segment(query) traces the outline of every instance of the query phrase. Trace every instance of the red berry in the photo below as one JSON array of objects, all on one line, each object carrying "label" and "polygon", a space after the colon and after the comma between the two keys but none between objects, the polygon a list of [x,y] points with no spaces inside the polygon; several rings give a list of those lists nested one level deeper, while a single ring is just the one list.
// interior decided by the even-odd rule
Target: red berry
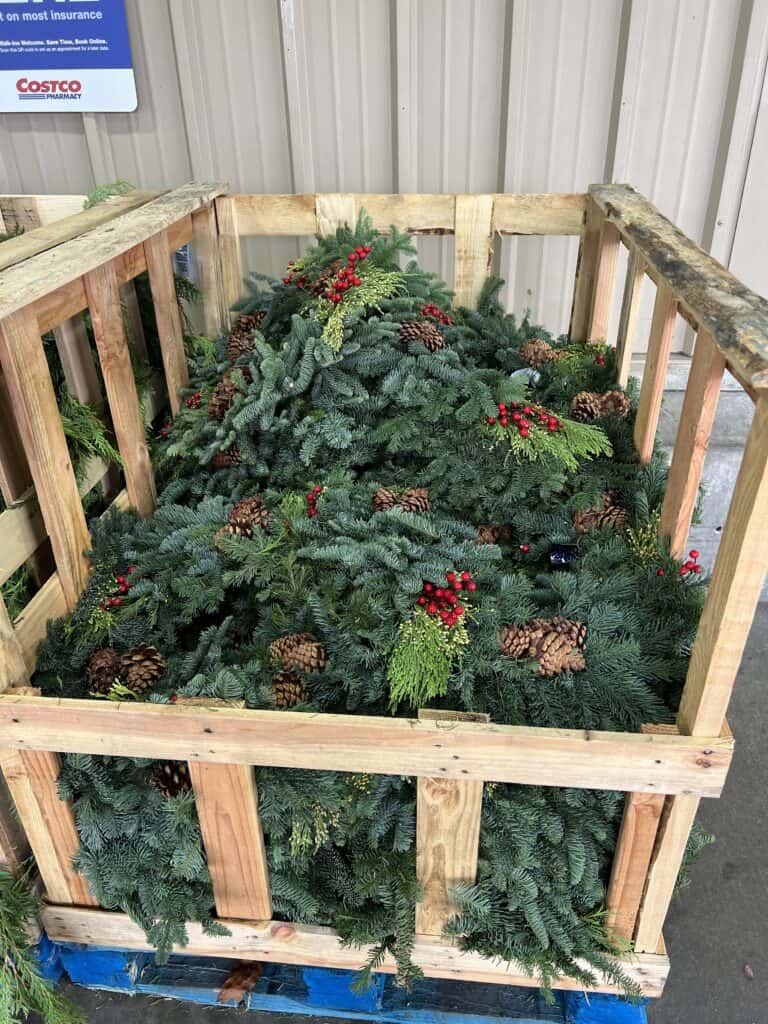
[{"label": "red berry", "polygon": [[519,545],[519,550],[524,553],[528,553],[530,550],[530,546],[527,544],[523,544]]},{"label": "red berry", "polygon": [[603,355],[599,354],[598,354],[595,361],[597,365],[602,366],[605,364],[605,359]]},{"label": "red berry", "polygon": [[697,564],[692,567],[692,571],[697,574],[702,572],[702,566]]},{"label": "red berry", "polygon": [[454,590],[457,591],[461,591],[463,588],[463,584],[462,582],[457,580],[452,585]]},{"label": "red berry", "polygon": [[307,501],[313,504],[316,500],[315,492],[314,491],[307,493]]},{"label": "red berry", "polygon": [[123,602],[122,598],[120,597],[115,597],[111,599],[111,603],[115,606],[120,606]]},{"label": "red berry", "polygon": [[426,582],[428,583],[425,583],[423,588],[425,592],[429,593],[433,591],[434,588],[432,583]]},{"label": "red berry", "polygon": [[176,694],[172,694],[169,699],[170,703],[176,703],[178,699],[178,697]]},{"label": "red berry", "polygon": [[447,581],[452,583],[456,578],[456,573],[454,572],[446,572],[445,577]]},{"label": "red berry", "polygon": [[693,549],[688,552],[690,553],[689,554],[690,558],[696,561],[699,557],[699,553],[697,550]]},{"label": "red berry", "polygon": [[118,584],[122,584],[126,582],[126,580],[125,576],[119,575],[116,577],[116,581]]},{"label": "red berry", "polygon": [[477,585],[473,582],[469,582],[467,585],[467,590],[471,592],[473,592],[477,589]]},{"label": "red berry", "polygon": [[467,571],[465,571],[461,573],[461,579],[466,582],[470,580],[471,580],[471,574]]},{"label": "red berry", "polygon": [[657,571],[657,576],[661,577],[665,576],[665,572],[664,568],[659,568]]},{"label": "red berry", "polygon": [[129,573],[133,573],[136,569],[137,568],[136,565],[131,565],[130,567],[129,565],[128,571]]},{"label": "red berry", "polygon": [[506,417],[502,417],[499,421],[500,425],[504,427],[508,426],[509,422],[509,421]]},{"label": "red berry", "polygon": [[328,300],[332,300],[334,296],[333,292],[329,290],[327,290],[326,289],[325,296]]},{"label": "red berry", "polygon": [[518,412],[513,412],[512,417],[515,422],[520,422],[522,419],[522,415]]},{"label": "red berry", "polygon": [[454,593],[448,593],[447,598],[449,604],[454,605],[457,603],[458,599],[457,595]]},{"label": "red berry", "polygon": [[369,245],[365,245],[364,248],[365,253],[368,254],[371,252],[371,246]]},{"label": "red berry", "polygon": [[316,485],[313,489],[313,493],[318,494],[318,495],[322,492],[322,488],[320,485]]},{"label": "red berry", "polygon": [[309,508],[307,512],[308,517],[315,517],[317,514],[317,509],[313,508]]},{"label": "red berry", "polygon": [[427,614],[434,615],[438,612],[438,608],[436,604],[430,603],[427,608]]},{"label": "red berry", "polygon": [[352,278],[352,284],[357,287],[361,285],[361,279],[356,276]]},{"label": "red berry", "polygon": [[418,598],[417,603],[421,606],[425,606],[427,603],[427,598],[422,595]]},{"label": "red berry", "polygon": [[460,616],[464,614],[465,610],[464,607],[459,605],[455,608],[455,612],[456,616]]},{"label": "red berry", "polygon": [[532,412],[532,410],[530,406],[525,406],[523,409],[523,413],[526,415],[530,415]]},{"label": "red berry", "polygon": [[520,436],[524,438],[528,437],[529,432],[527,428],[523,428],[521,429],[520,430]]},{"label": "red berry", "polygon": [[682,568],[685,570],[690,571],[693,567],[694,563],[690,559],[683,564]]},{"label": "red berry", "polygon": [[350,251],[348,254],[347,258],[350,263],[355,263],[357,260],[357,255],[354,251]]},{"label": "red berry", "polygon": [[129,589],[127,583],[126,583],[119,585],[119,589],[120,593],[126,593]]},{"label": "red berry", "polygon": [[556,432],[556,428],[557,429],[555,425],[548,425],[547,429],[549,433],[550,432]]},{"label": "red berry", "polygon": [[507,411],[507,407],[505,403],[497,403],[497,407],[500,413],[501,412],[505,412]]},{"label": "red berry", "polygon": [[451,617],[450,613],[446,611],[441,611],[440,616],[443,622],[448,623]]},{"label": "red berry", "polygon": [[494,425],[496,422],[495,418],[491,416],[487,417],[487,421],[488,425]]}]

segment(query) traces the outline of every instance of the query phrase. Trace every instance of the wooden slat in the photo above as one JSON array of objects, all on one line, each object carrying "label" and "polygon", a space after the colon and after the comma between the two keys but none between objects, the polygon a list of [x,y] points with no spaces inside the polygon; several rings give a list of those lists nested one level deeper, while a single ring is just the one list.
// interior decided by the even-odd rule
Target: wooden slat
[{"label": "wooden slat", "polygon": [[[451,889],[460,882],[474,883],[476,879],[483,793],[483,783],[480,779],[467,782],[431,777],[420,777],[417,782],[417,810],[416,863],[417,877],[422,887],[422,898],[416,907],[416,932],[428,935],[441,935],[447,923],[457,910],[450,897]],[[489,716],[472,716],[468,719],[460,713],[453,713],[450,719],[440,712],[421,709],[418,716],[421,721],[444,721],[489,720]]]},{"label": "wooden slat", "polygon": [[637,250],[632,248],[628,256],[625,284],[617,336],[616,355],[617,385],[625,388],[628,381],[634,345],[634,341],[643,283],[645,278],[645,262]]},{"label": "wooden slat", "polygon": [[[26,606],[22,612],[14,621],[14,627],[16,638],[22,650],[28,672],[34,672],[38,646],[45,638],[49,620],[62,617],[69,610],[58,574],[54,574],[45,583]],[[53,743],[51,748],[57,748],[57,744]]]},{"label": "wooden slat", "polygon": [[252,921],[270,920],[272,913],[269,879],[261,822],[258,810],[258,796],[253,768],[247,765],[197,764],[191,761],[189,766],[217,911],[219,916]]},{"label": "wooden slat", "polygon": [[88,563],[84,553],[89,545],[88,532],[47,363],[36,322],[28,313],[22,312],[6,318],[0,325],[0,359],[46,528],[51,541],[60,581],[69,607],[73,608],[86,583]]},{"label": "wooden slat", "polygon": [[11,405],[11,401],[3,374],[0,371],[0,494],[8,507],[23,498],[32,486],[32,479]]},{"label": "wooden slat", "polygon": [[56,344],[68,389],[72,395],[85,404],[98,404],[102,399],[97,371],[92,357],[87,329],[82,315],[78,315],[66,321],[54,331]]},{"label": "wooden slat", "polygon": [[97,906],[96,901],[90,893],[84,879],[72,868],[72,860],[80,846],[71,805],[59,799],[57,786],[60,764],[58,755],[47,752],[19,751],[0,751],[0,765],[31,847],[49,899],[53,902],[86,906]]},{"label": "wooden slat", "polygon": [[672,554],[677,558],[683,558],[689,530],[697,500],[704,464],[716,411],[725,365],[724,358],[706,332],[701,332],[697,339],[690,368],[660,520],[660,534],[670,537]]},{"label": "wooden slat", "polygon": [[599,250],[601,230],[604,216],[590,196],[587,200],[583,231],[579,248],[574,287],[574,293],[569,331],[570,341],[586,341],[588,336]]},{"label": "wooden slat", "polygon": [[[106,224],[6,270],[0,278],[0,318],[37,301],[53,292],[72,284],[84,275],[124,254],[150,237],[186,217],[224,191],[224,185],[191,183],[155,199],[121,216],[118,221]],[[80,310],[76,309],[59,319],[55,325]]]},{"label": "wooden slat", "polygon": [[718,796],[722,789],[734,746],[729,737],[700,738],[580,731],[466,723],[439,723],[365,716],[198,708],[47,698],[0,697],[0,746],[237,764],[254,764],[271,766],[390,774],[396,761],[400,774],[527,784],[674,793],[679,792]]},{"label": "wooden slat", "polygon": [[676,303],[672,292],[664,285],[660,285],[657,290],[652,320],[651,329],[634,430],[634,443],[640,461],[644,463],[650,461],[653,451],[663,395],[676,316]]},{"label": "wooden slat", "polygon": [[225,322],[232,319],[232,308],[243,294],[243,275],[238,208],[236,200],[231,197],[216,199],[215,208],[218,229],[220,264],[226,317]]},{"label": "wooden slat", "polygon": [[319,235],[333,234],[338,228],[346,225],[354,230],[356,223],[357,215],[355,195],[347,193],[325,193],[316,195],[316,230]]},{"label": "wooden slat", "polygon": [[721,729],[768,567],[768,400],[764,397],[756,404],[754,418],[746,446],[717,556],[706,603],[699,625],[678,715],[680,731],[693,735],[702,735],[705,730]]},{"label": "wooden slat", "polygon": [[149,202],[160,194],[156,191],[140,191],[136,190],[124,196],[114,196],[87,210],[82,209],[82,199],[79,212],[45,223],[40,218],[42,226],[38,226],[4,243],[0,252],[0,270],[4,270],[79,236]]},{"label": "wooden slat", "polygon": [[156,502],[154,475],[146,440],[145,430],[129,353],[119,299],[118,283],[114,265],[107,263],[88,274],[85,281],[89,307],[110,410],[124,470],[126,485],[132,505],[141,515],[149,515],[154,509]]},{"label": "wooden slat", "polygon": [[10,687],[22,685],[29,681],[29,676],[24,659],[23,652],[10,620],[6,604],[0,592],[0,692],[6,691]]},{"label": "wooden slat", "polygon": [[768,390],[768,300],[751,291],[711,256],[688,238],[646,199],[627,185],[590,186],[590,195],[611,222],[617,226],[630,247],[637,248],[648,264],[649,271],[656,271],[684,309],[701,328],[708,331],[730,364],[737,368],[739,378],[757,391]]},{"label": "wooden slat", "polygon": [[[234,211],[232,217],[238,225],[241,236],[288,236],[311,235],[316,231],[315,194],[280,195],[235,195],[216,202],[216,212],[218,218],[221,205],[231,205]],[[219,216],[219,231],[222,226]]]},{"label": "wooden slat", "polygon": [[206,334],[213,338],[218,337],[225,325],[226,317],[218,249],[218,232],[215,211],[212,203],[194,212],[192,216],[194,253],[198,272],[199,286],[203,299],[204,329]]},{"label": "wooden slat", "polygon": [[5,229],[22,228],[25,234],[41,226],[82,212],[87,197],[83,194],[43,194],[39,195],[21,194],[2,194],[0,198],[0,217],[4,221]]},{"label": "wooden slat", "polygon": [[647,879],[645,892],[636,927],[634,947],[638,953],[653,951],[657,949],[665,919],[671,902],[690,833],[699,804],[699,797],[679,795],[666,799],[658,837]]},{"label": "wooden slat", "polygon": [[588,341],[603,341],[607,339],[613,300],[616,265],[619,247],[619,233],[617,228],[604,219],[601,225],[598,247],[597,262],[587,334]]},{"label": "wooden slat", "polygon": [[12,800],[3,776],[0,771],[0,871],[18,875],[30,853],[28,842],[12,804]]},{"label": "wooden slat", "polygon": [[561,236],[581,234],[587,197],[584,193],[565,194],[499,194],[494,197],[493,231],[501,234],[520,235],[554,235]]},{"label": "wooden slat", "polygon": [[[366,964],[371,948],[345,945],[334,931],[325,927],[295,925],[279,921],[259,922],[221,921],[230,934],[218,936],[207,936],[198,922],[188,922],[186,928],[190,943],[178,951],[186,955],[211,956],[356,970]],[[461,952],[455,945],[433,937],[416,935],[412,961],[421,967],[427,977],[440,977],[490,983],[536,987],[541,986],[541,976],[499,959],[488,959],[476,953]],[[141,950],[151,950],[143,930],[124,914],[70,907],[45,906],[41,915],[46,932],[54,941],[80,943]],[[623,971],[649,996],[660,996],[669,970],[668,958],[655,953],[616,958]],[[622,994],[621,985],[602,976],[593,990]],[[552,981],[555,989],[582,990],[581,983],[572,978],[562,977]],[[396,969],[393,959],[387,954],[380,971],[393,974]]]},{"label": "wooden slat", "polygon": [[[138,359],[147,360],[148,356],[145,334],[136,290],[135,282],[131,280],[120,286],[120,297],[124,309],[128,336],[134,354]],[[169,249],[171,244],[169,240]]]},{"label": "wooden slat", "polygon": [[495,198],[491,195],[456,195],[454,263],[454,282],[455,304],[474,307],[490,271],[493,252],[492,222]]},{"label": "wooden slat", "polygon": [[189,386],[189,378],[180,312],[176,295],[173,271],[168,253],[169,247],[167,232],[163,231],[145,240],[144,247],[169,398],[172,414],[177,414],[181,406],[180,389]]},{"label": "wooden slat", "polygon": [[615,853],[606,904],[608,913],[606,924],[609,931],[616,939],[632,940],[665,799],[662,794],[632,793],[627,795]]},{"label": "wooden slat", "polygon": [[392,225],[404,232],[411,234],[440,235],[453,233],[455,220],[455,196],[451,194],[401,194],[397,195],[355,194],[355,200],[357,211],[364,210],[371,218],[375,229],[386,232]]}]

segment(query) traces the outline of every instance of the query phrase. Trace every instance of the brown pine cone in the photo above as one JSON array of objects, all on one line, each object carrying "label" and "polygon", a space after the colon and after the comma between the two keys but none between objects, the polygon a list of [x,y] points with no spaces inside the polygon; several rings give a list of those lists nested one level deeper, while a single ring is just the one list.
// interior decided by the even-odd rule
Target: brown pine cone
[{"label": "brown pine cone", "polygon": [[601,397],[601,415],[613,414],[625,419],[630,411],[630,402],[627,394],[623,391],[616,389],[604,393]]},{"label": "brown pine cone", "polygon": [[107,694],[119,677],[120,671],[120,656],[111,648],[103,648],[94,652],[89,659],[85,672],[86,680],[90,691],[101,694]]},{"label": "brown pine cone", "polygon": [[602,399],[600,395],[594,392],[586,391],[581,391],[574,396],[571,402],[570,411],[571,418],[579,422],[589,423],[594,421],[602,415]]},{"label": "brown pine cone", "polygon": [[229,516],[227,525],[220,531],[248,538],[253,538],[254,528],[259,528],[268,532],[271,516],[270,511],[260,496],[255,495],[244,498],[235,503]]},{"label": "brown pine cone", "polygon": [[606,492],[603,496],[603,505],[601,509],[589,508],[577,511],[573,516],[573,526],[578,533],[585,534],[596,528],[609,527],[618,532],[625,530],[629,524],[629,517],[627,512],[618,502],[618,496],[613,492]]},{"label": "brown pine cone", "polygon": [[247,365],[226,371],[222,379],[215,387],[208,406],[208,415],[218,421],[222,421],[234,402],[236,395],[242,392],[242,385],[235,382],[232,378],[234,373],[242,374],[246,384],[250,384],[252,380],[252,375]]},{"label": "brown pine cone", "polygon": [[549,343],[542,339],[534,338],[524,342],[520,349],[520,357],[525,364],[535,369],[539,369],[544,363],[555,361],[559,358],[559,354]]},{"label": "brown pine cone", "polygon": [[414,342],[421,342],[427,349],[431,353],[445,348],[445,341],[441,332],[431,320],[424,320],[404,322],[400,327],[399,336],[403,343]]},{"label": "brown pine cone", "polygon": [[192,789],[192,783],[187,762],[181,761],[164,761],[157,764],[153,770],[150,781],[152,785],[169,798],[177,796]]},{"label": "brown pine cone", "polygon": [[627,511],[622,507],[618,505],[613,505],[597,514],[596,525],[599,527],[609,527],[617,532],[621,532],[627,529],[629,522],[629,517]]},{"label": "brown pine cone", "polygon": [[312,635],[307,633],[299,633],[285,636],[277,639],[270,644],[270,655],[273,660],[281,664],[285,670],[297,669],[308,673],[322,671],[326,662],[326,654],[323,645],[316,641]]},{"label": "brown pine cone", "polygon": [[158,683],[165,671],[165,662],[163,657],[155,647],[150,645],[140,645],[122,655],[120,662],[120,676],[125,685],[135,693],[140,694],[150,689]]},{"label": "brown pine cone", "polygon": [[279,708],[290,708],[309,701],[310,696],[301,678],[296,672],[276,672],[272,678],[272,689],[275,706]]},{"label": "brown pine cone", "polygon": [[239,465],[242,461],[242,456],[239,448],[237,444],[233,444],[228,449],[215,453],[211,461],[212,468],[216,470],[228,468],[234,465]]},{"label": "brown pine cone", "polygon": [[234,362],[239,358],[253,351],[253,334],[260,327],[264,317],[264,313],[257,310],[250,314],[241,314],[227,339],[226,346],[227,357],[230,362]]},{"label": "brown pine cone", "polygon": [[373,496],[372,503],[375,511],[386,511],[394,507],[398,502],[398,495],[393,491],[387,488],[382,487],[377,490]]},{"label": "brown pine cone", "polygon": [[584,650],[587,633],[587,626],[575,620],[571,620],[561,616],[555,616],[550,620],[549,625],[552,630],[567,638],[571,644],[579,650]]},{"label": "brown pine cone", "polygon": [[501,538],[505,528],[492,525],[482,525],[477,528],[477,544],[497,544]]},{"label": "brown pine cone", "polygon": [[417,513],[424,513],[429,512],[430,508],[429,495],[428,488],[414,488],[404,491],[398,498],[397,503],[402,510]]},{"label": "brown pine cone", "polygon": [[342,259],[338,259],[322,269],[310,285],[311,294],[316,297],[326,290],[331,280],[337,276],[338,272],[346,266],[346,262]]},{"label": "brown pine cone", "polygon": [[543,677],[551,677],[565,670],[578,671],[585,669],[585,662],[583,654],[572,644],[566,636],[551,630],[538,640],[536,656],[540,664],[536,674]]},{"label": "brown pine cone", "polygon": [[521,626],[511,626],[505,627],[501,630],[499,639],[501,652],[511,658],[520,658],[529,656],[531,649],[533,632],[528,624]]}]

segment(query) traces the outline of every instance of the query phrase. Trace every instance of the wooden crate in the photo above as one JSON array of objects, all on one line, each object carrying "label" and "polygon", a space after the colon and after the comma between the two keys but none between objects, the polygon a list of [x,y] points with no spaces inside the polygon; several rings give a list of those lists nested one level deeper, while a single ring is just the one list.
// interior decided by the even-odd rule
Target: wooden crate
[{"label": "wooden crate", "polygon": [[[43,923],[54,940],[147,949],[145,934],[124,915],[99,909],[70,862],[78,843],[71,808],[57,799],[58,754],[75,752],[187,760],[190,766],[219,917],[232,934],[212,939],[191,923],[189,953],[344,968],[361,966],[367,952],[342,946],[333,930],[272,921],[269,882],[252,765],[385,773],[397,762],[401,773],[418,776],[417,863],[426,894],[418,910],[414,959],[429,976],[532,985],[539,983],[517,967],[459,951],[441,936],[452,884],[475,876],[483,783],[491,781],[618,790],[628,793],[608,895],[611,924],[637,951],[621,962],[647,995],[660,995],[669,968],[661,931],[699,799],[720,795],[734,748],[725,713],[768,562],[768,547],[762,541],[768,521],[768,307],[627,186],[593,186],[587,195],[368,195],[226,196],[221,186],[191,184],[121,216],[118,230],[101,227],[0,275],[0,358],[44,526],[53,546],[57,572],[18,622],[0,627],[6,685],[27,685],[45,620],[73,608],[87,577],[85,524],[40,344],[40,334],[89,306],[126,475],[126,491],[117,501],[150,514],[156,497],[116,300],[120,283],[149,268],[172,403],[187,373],[172,287],[169,253],[191,239],[197,248],[209,332],[221,327],[241,289],[240,247],[243,236],[301,236],[353,221],[363,206],[381,229],[393,224],[412,233],[454,233],[456,300],[473,304],[487,275],[497,235],[576,235],[581,238],[570,333],[575,340],[598,339],[607,334],[619,245],[629,252],[617,345],[620,382],[626,381],[641,285],[648,276],[657,289],[635,433],[640,459],[651,457],[676,316],[684,316],[699,332],[660,523],[678,555],[684,550],[724,368],[728,366],[754,400],[755,414],[688,674],[677,726],[647,727],[637,734],[504,726],[423,712],[417,720],[44,698],[10,690],[0,698],[0,743],[3,767],[49,895]],[[557,987],[577,988],[576,982],[562,977]],[[597,990],[617,990],[603,977]]]}]

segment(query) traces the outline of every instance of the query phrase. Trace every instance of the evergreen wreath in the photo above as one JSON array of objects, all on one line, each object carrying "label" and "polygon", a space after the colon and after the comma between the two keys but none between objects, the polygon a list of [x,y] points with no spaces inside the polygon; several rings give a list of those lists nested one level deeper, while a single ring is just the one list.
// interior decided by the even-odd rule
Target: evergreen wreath
[{"label": "evergreen wreath", "polygon": [[[244,701],[246,706],[379,715],[411,713],[418,705],[486,713],[499,724],[637,731],[642,723],[673,721],[706,590],[695,560],[681,566],[652,530],[667,480],[663,455],[639,466],[631,445],[636,391],[628,390],[629,415],[608,413],[587,424],[569,418],[574,394],[612,390],[615,370],[611,349],[556,339],[528,319],[505,314],[497,299],[500,281],[488,281],[476,310],[452,308],[447,287],[412,261],[410,240],[395,229],[378,235],[364,217],[316,244],[279,282],[251,274],[230,362],[226,338],[196,344],[186,404],[156,445],[161,499],[154,518],[115,513],[93,523],[93,574],[74,614],[50,625],[35,681],[49,695],[87,697],[91,680],[127,663],[148,688],[133,698],[165,703],[186,695]],[[611,961],[603,906],[624,796],[614,792],[488,784],[484,791],[478,879],[454,893],[460,912],[448,927],[465,948],[517,963],[551,981],[561,972],[588,984],[599,969],[633,988]],[[391,951],[405,985],[419,975],[411,960],[418,886],[415,873],[415,784],[393,764],[388,777],[264,768],[256,770],[275,914],[289,920],[333,926],[348,943],[373,944],[368,973]],[[130,913],[162,953],[183,940],[188,919],[214,932],[213,896],[190,789],[156,782],[180,777],[176,766],[139,759],[69,755],[64,758],[60,792],[73,801],[81,843],[77,863],[102,906]],[[553,570],[549,552],[560,544],[572,544],[579,555],[566,570]],[[212,417],[207,410],[215,388],[235,370],[237,383]],[[552,352],[534,371],[527,363],[534,341]],[[587,509],[604,509],[583,533],[573,523]],[[401,327],[424,321],[439,329],[444,344],[434,344],[433,331]]]}]

